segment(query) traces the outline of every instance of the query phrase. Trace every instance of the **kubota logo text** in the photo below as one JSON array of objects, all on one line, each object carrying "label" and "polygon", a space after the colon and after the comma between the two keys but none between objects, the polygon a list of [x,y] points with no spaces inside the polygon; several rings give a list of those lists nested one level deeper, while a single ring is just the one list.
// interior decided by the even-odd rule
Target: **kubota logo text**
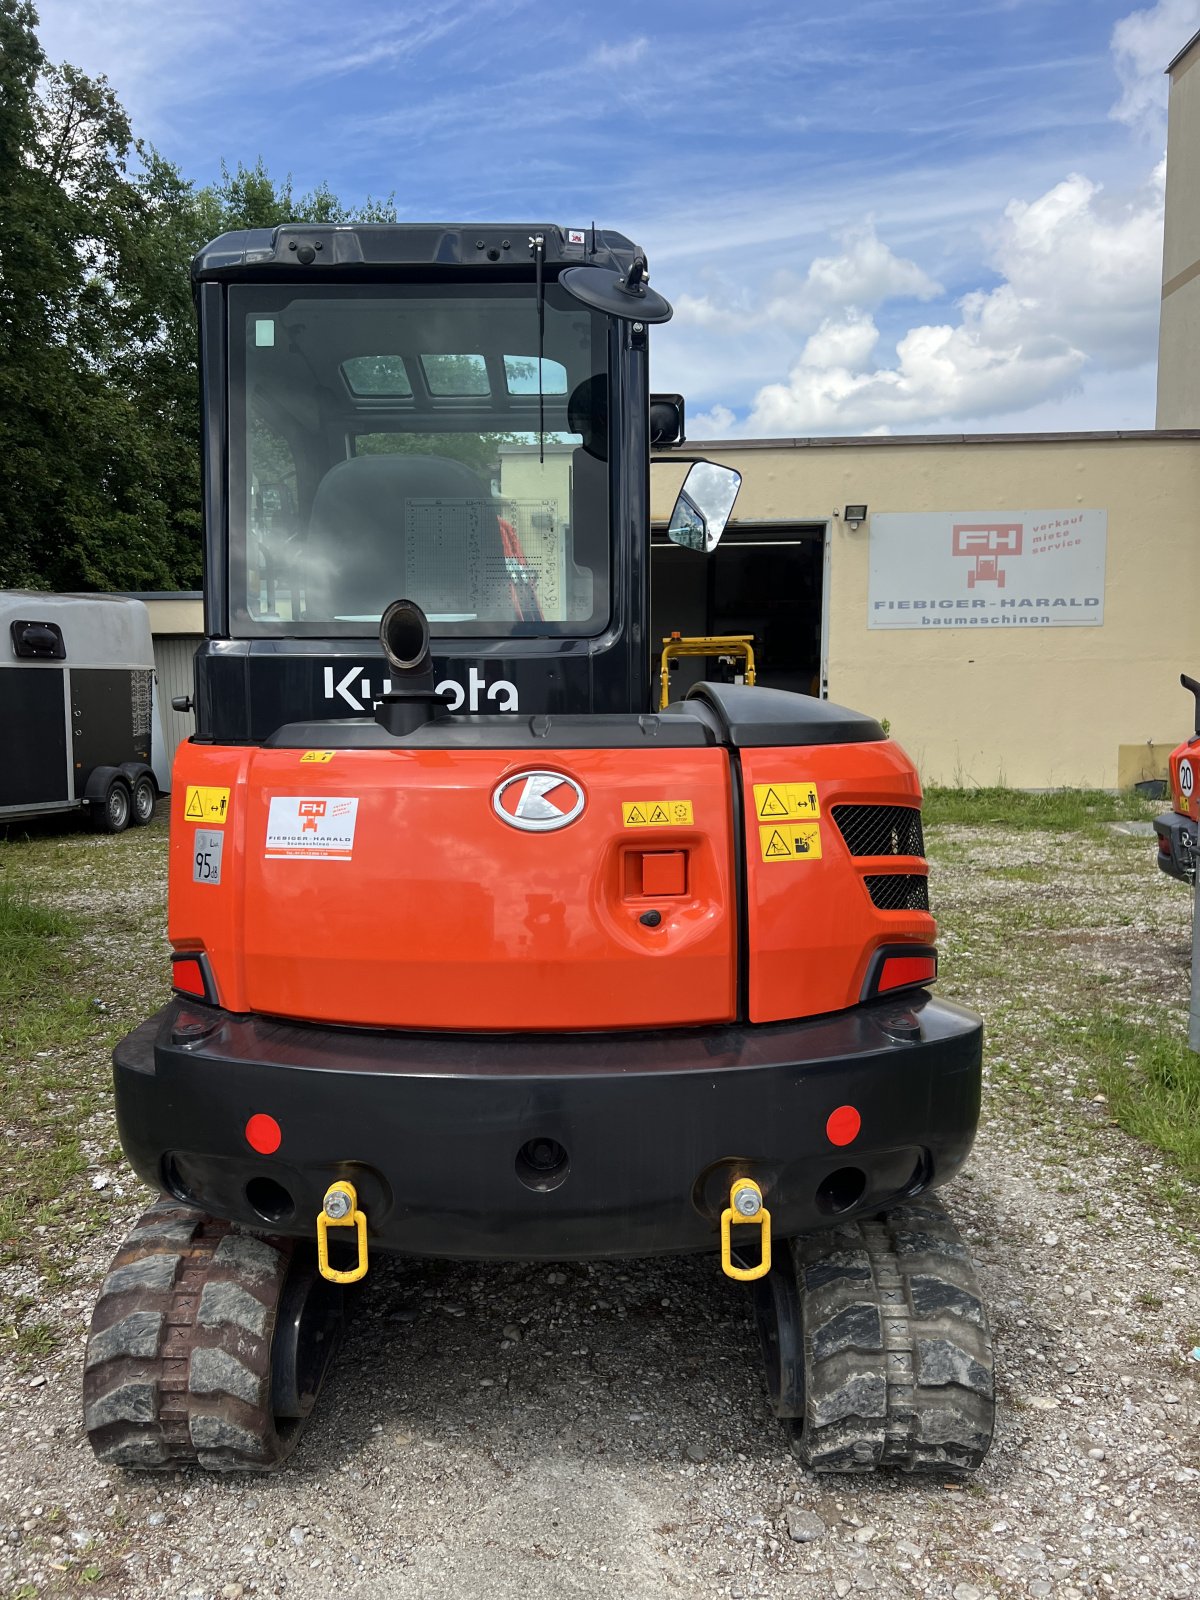
[{"label": "kubota logo text", "polygon": [[[466,686],[452,678],[445,678],[435,686],[450,710],[514,712],[518,710],[518,690],[510,680],[498,680],[489,684],[478,669],[472,665],[468,672]],[[392,680],[386,677],[373,683],[363,667],[354,666],[337,676],[333,667],[326,666],[323,670],[324,699],[346,704],[353,711],[363,712],[372,710],[377,700],[392,692]]]}]

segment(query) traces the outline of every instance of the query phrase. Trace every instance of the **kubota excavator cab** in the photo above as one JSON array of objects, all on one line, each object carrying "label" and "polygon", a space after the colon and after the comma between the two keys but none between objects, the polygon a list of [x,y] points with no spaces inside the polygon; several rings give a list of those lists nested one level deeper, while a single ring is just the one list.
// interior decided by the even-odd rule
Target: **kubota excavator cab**
[{"label": "kubota excavator cab", "polygon": [[[119,1251],[94,1316],[85,1372],[85,1425],[102,1460],[127,1467],[266,1467],[283,1459],[314,1402],[340,1315],[340,1284],[364,1276],[372,1252],[546,1260],[706,1250],[754,1287],[771,1399],[803,1461],[827,1470],[971,1468],[992,1434],[992,1369],[986,1319],[965,1250],[930,1192],[966,1160],[979,1114],[981,1022],[928,992],[937,970],[915,769],[873,718],[817,699],[747,686],[706,684],[657,712],[648,619],[649,327],[670,317],[635,246],[614,232],[494,226],[281,227],[221,237],[194,262],[202,350],[207,636],[196,658],[196,731],[175,760],[169,869],[174,998],[115,1051],[117,1114],[126,1154],[162,1196]],[[671,535],[703,562],[732,510],[736,473],[681,457],[688,470]]]}]

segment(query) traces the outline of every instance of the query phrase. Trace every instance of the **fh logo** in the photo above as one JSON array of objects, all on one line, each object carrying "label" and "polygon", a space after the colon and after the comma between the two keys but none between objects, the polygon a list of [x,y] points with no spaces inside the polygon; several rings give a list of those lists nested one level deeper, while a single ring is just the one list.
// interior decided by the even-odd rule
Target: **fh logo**
[{"label": "fh logo", "polygon": [[974,560],[974,567],[967,575],[967,587],[972,590],[980,583],[992,582],[1002,590],[1006,583],[1005,571],[1000,564],[1000,557],[1017,557],[1022,553],[1023,524],[988,524],[964,525],[954,524],[952,534],[952,554],[956,557],[965,557]]},{"label": "fh logo", "polygon": [[317,819],[324,816],[326,812],[326,802],[322,800],[301,800],[298,805],[298,814],[305,819],[302,825],[301,831],[307,831],[320,832]]},{"label": "fh logo", "polygon": [[[506,679],[488,684],[480,671],[473,666],[469,669],[466,688],[454,678],[446,678],[436,685],[437,692],[444,697],[450,710],[456,712],[465,709],[473,714],[481,710],[515,712],[518,708],[518,692],[515,685]],[[333,667],[323,668],[324,696],[325,700],[340,700],[357,712],[371,711],[377,698],[363,667],[351,667],[336,681]],[[385,696],[393,690],[391,678],[383,678],[379,685],[378,696]]]}]

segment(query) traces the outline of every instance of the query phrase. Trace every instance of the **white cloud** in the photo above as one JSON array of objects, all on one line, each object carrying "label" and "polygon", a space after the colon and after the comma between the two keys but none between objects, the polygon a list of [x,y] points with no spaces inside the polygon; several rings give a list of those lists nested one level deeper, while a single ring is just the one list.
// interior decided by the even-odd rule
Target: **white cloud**
[{"label": "white cloud", "polygon": [[602,68],[615,69],[631,66],[643,58],[649,49],[649,39],[644,36],[638,36],[624,43],[615,45],[600,45],[591,52],[588,59],[591,64]]},{"label": "white cloud", "polygon": [[863,366],[870,358],[879,338],[878,329],[869,314],[850,307],[840,319],[827,318],[807,341],[801,359],[801,365],[816,370]]},{"label": "white cloud", "polygon": [[[1090,367],[1117,370],[1142,365],[1154,351],[1161,255],[1162,169],[1160,165],[1139,195],[1124,202],[1108,201],[1096,184],[1075,173],[1032,201],[1012,200],[993,234],[990,263],[1003,280],[993,288],[972,290],[957,301],[958,321],[914,326],[896,342],[894,362],[875,362],[880,336],[874,317],[852,306],[824,319],[808,339],[784,380],[759,387],[746,417],[734,421],[726,408],[694,419],[692,431],[711,430],[754,436],[928,428],[995,413],[1011,413],[1070,393]],[[837,277],[828,276],[831,294]]]},{"label": "white cloud", "polygon": [[305,8],[290,0],[259,0],[251,7],[238,0],[211,0],[202,6],[157,0],[120,0],[119,4],[98,5],[92,0],[38,0],[38,37],[51,63],[69,61],[89,74],[107,76],[130,114],[137,134],[159,142],[191,106],[235,94],[251,108],[264,82],[296,88],[347,75],[379,62],[403,63],[455,36],[469,37],[489,8],[489,0],[409,0],[401,17],[360,19],[342,10]]},{"label": "white cloud", "polygon": [[897,256],[877,237],[873,223],[841,234],[841,254],[815,258],[804,277],[784,269],[773,276],[764,295],[750,296],[743,290],[726,299],[717,291],[701,296],[682,294],[674,302],[679,323],[710,327],[746,328],[758,324],[777,329],[810,330],[821,316],[850,307],[868,310],[894,299],[907,298],[929,301],[943,290],[915,261]]},{"label": "white cloud", "polygon": [[1115,68],[1122,85],[1122,95],[1112,109],[1112,117],[1159,141],[1164,136],[1168,85],[1165,75],[1166,66],[1200,28],[1200,0],[1160,0],[1151,8],[1131,13],[1114,24],[1111,40]]},{"label": "white cloud", "polygon": [[[860,307],[876,306],[890,299],[909,298],[925,301],[935,298],[943,289],[914,261],[896,256],[876,235],[873,224],[842,234],[843,251],[839,256],[818,257],[811,265],[805,281],[806,301],[831,307],[848,304]],[[781,297],[772,304],[772,313],[781,305]]]}]

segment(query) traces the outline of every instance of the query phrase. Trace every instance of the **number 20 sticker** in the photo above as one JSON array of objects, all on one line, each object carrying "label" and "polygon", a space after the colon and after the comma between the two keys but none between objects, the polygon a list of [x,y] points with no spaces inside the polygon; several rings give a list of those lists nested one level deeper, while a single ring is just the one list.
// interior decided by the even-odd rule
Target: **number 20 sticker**
[{"label": "number 20 sticker", "polygon": [[194,836],[193,865],[193,881],[197,883],[219,885],[221,878],[222,853],[224,833],[221,829],[196,829]]},{"label": "number 20 sticker", "polygon": [[1182,758],[1179,763],[1178,774],[1179,789],[1184,801],[1190,801],[1194,788],[1194,773],[1191,761],[1187,758]]}]

